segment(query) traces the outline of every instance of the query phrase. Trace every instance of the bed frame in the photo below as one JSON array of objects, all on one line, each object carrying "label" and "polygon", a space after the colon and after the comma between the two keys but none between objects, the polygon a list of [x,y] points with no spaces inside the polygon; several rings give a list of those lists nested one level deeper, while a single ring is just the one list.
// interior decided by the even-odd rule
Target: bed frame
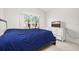
[{"label": "bed frame", "polygon": [[[48,43],[49,46],[53,44],[54,45],[56,45],[56,41],[52,41]],[[0,21],[5,23],[6,25],[6,30],[7,28],[7,21],[2,19],[0,19]],[[40,49],[36,50],[38,51],[42,49],[41,47]],[[55,39],[56,39],[56,38],[55,37]],[[47,45],[46,44],[46,46],[47,46]]]},{"label": "bed frame", "polygon": [[6,25],[6,30],[7,28],[7,21],[2,19],[0,19],[0,22],[4,22]]}]

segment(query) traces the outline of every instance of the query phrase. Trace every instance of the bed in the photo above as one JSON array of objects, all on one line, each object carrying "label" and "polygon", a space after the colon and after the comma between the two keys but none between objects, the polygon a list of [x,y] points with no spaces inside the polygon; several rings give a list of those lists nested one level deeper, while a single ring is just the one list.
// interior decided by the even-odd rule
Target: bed
[{"label": "bed", "polygon": [[56,40],[51,31],[46,30],[42,29],[7,29],[1,37],[0,35],[0,51],[36,51],[40,48],[46,44],[51,43],[55,45],[56,44]]}]

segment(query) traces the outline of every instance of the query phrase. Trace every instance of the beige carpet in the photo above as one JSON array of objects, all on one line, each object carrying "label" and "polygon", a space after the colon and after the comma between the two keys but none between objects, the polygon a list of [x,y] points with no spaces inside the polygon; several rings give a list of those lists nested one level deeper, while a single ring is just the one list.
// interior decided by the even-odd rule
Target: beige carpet
[{"label": "beige carpet", "polygon": [[43,51],[79,51],[79,44],[73,42],[65,41],[66,42],[57,41],[55,46],[53,45],[49,46],[42,50]]}]

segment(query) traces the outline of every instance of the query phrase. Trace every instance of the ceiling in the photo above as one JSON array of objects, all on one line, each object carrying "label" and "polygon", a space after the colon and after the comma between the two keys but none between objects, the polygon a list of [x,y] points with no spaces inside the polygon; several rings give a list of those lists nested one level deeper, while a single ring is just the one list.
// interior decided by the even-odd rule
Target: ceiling
[{"label": "ceiling", "polygon": [[48,12],[52,10],[52,8],[40,8],[41,10],[47,13]]}]

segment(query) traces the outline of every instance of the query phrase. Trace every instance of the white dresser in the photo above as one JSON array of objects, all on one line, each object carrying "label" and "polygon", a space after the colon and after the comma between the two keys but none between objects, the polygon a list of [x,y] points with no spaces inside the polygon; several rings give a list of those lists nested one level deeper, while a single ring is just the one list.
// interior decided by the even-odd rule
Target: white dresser
[{"label": "white dresser", "polygon": [[51,30],[54,35],[56,38],[57,39],[61,41],[64,41],[65,39],[65,30],[64,26],[61,25],[64,25],[63,22],[59,21],[52,21],[51,24]]},{"label": "white dresser", "polygon": [[65,29],[64,28],[52,27],[51,26],[51,30],[54,35],[55,36],[57,40],[64,41],[65,39]]}]

